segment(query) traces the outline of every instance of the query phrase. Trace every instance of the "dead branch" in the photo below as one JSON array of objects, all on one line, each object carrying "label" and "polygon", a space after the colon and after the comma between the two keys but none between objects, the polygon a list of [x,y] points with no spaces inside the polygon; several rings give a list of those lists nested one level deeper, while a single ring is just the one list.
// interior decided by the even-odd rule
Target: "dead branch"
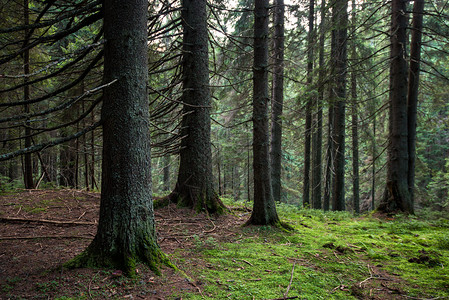
[{"label": "dead branch", "polygon": [[11,237],[0,237],[0,241],[7,240],[20,240],[39,239],[92,239],[92,237],[86,236],[23,236],[25,237],[19,236]]},{"label": "dead branch", "polygon": [[40,219],[36,219],[16,218],[12,218],[0,217],[0,222],[8,222],[12,223],[16,222],[33,223],[44,223],[48,224],[65,225],[98,225],[94,222],[90,222],[72,221],[60,221],[54,220]]},{"label": "dead branch", "polygon": [[293,279],[295,266],[295,262],[294,261],[291,272],[291,277],[286,291],[284,295],[284,299],[289,299],[291,298],[287,298],[287,296],[291,287],[291,286]]}]

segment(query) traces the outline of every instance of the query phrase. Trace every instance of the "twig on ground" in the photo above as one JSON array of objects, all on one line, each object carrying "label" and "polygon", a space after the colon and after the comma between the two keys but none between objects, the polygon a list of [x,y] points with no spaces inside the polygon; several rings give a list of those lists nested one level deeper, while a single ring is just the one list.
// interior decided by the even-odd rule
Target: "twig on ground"
[{"label": "twig on ground", "polygon": [[290,282],[289,282],[286,292],[284,294],[284,299],[287,299],[287,296],[291,287],[291,286],[293,279],[295,266],[295,262],[294,262],[292,267],[291,274]]},{"label": "twig on ground", "polygon": [[254,265],[249,262],[243,259],[242,260],[243,262],[251,266],[252,266]]},{"label": "twig on ground", "polygon": [[213,227],[211,230],[202,231],[205,233],[209,233],[213,232],[216,228],[216,226],[214,222],[209,218],[208,218],[211,223],[212,223]]}]

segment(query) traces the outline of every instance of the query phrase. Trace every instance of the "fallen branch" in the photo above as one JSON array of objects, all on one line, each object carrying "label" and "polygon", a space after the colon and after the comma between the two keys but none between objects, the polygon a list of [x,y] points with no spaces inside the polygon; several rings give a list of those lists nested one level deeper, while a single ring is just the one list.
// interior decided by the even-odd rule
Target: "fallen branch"
[{"label": "fallen branch", "polygon": [[23,222],[28,223],[26,222],[35,223],[43,223],[61,225],[97,225],[97,223],[93,222],[70,221],[61,221],[42,219],[34,219],[16,218],[12,218],[0,217],[0,222]]},{"label": "fallen branch", "polygon": [[287,299],[287,297],[289,290],[290,290],[293,279],[295,266],[295,262],[294,261],[293,266],[291,272],[291,276],[289,284],[285,293],[284,294],[284,299]]},{"label": "fallen branch", "polygon": [[300,297],[298,296],[293,296],[289,297],[278,298],[268,299],[264,299],[267,300],[286,300],[293,299],[297,299]]},{"label": "fallen branch", "polygon": [[0,237],[0,240],[20,240],[39,239],[92,239],[92,237],[84,236],[24,236],[26,237],[18,236],[14,236],[12,237]]}]

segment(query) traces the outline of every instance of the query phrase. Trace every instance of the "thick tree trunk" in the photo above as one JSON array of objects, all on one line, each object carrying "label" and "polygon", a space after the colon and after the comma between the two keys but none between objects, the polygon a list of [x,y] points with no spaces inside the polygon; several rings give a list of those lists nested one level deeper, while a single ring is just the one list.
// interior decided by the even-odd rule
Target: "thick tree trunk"
[{"label": "thick tree trunk", "polygon": [[281,175],[282,147],[282,120],[284,84],[284,31],[284,0],[276,0],[274,5],[275,9],[274,18],[274,25],[275,29],[274,38],[274,57],[273,88],[272,110],[271,141],[270,157],[271,159],[271,174],[273,197],[275,201],[281,201]]},{"label": "thick tree trunk", "polygon": [[421,50],[422,30],[423,26],[424,0],[414,0],[413,17],[410,54],[410,63],[408,77],[408,94],[407,98],[408,100],[407,111],[408,119],[407,117],[408,125],[407,123],[408,131],[408,153],[409,157],[408,164],[408,187],[410,196],[411,205],[413,209],[414,203],[415,169],[416,136],[417,114],[417,109],[418,97],[420,68]]},{"label": "thick tree trunk", "polygon": [[198,211],[206,211],[210,213],[223,213],[224,206],[214,189],[212,171],[212,160],[210,136],[210,120],[211,98],[209,86],[207,17],[206,6],[206,0],[183,0],[182,4],[183,44],[183,87],[182,102],[184,102],[181,135],[186,137],[181,141],[180,162],[177,184],[175,189],[170,198],[182,206],[190,207]]},{"label": "thick tree trunk", "polygon": [[409,213],[413,213],[413,207],[411,202],[407,179],[408,169],[408,139],[407,116],[407,72],[406,51],[405,47],[406,43],[406,36],[407,20],[404,13],[406,10],[406,2],[402,0],[392,0],[391,36],[390,79],[390,139],[388,149],[387,172],[387,184],[384,196],[378,208],[380,212],[390,213],[398,211]]},{"label": "thick tree trunk", "polygon": [[268,42],[269,0],[255,0],[254,17],[254,52],[253,75],[253,144],[254,198],[252,215],[246,224],[261,225],[278,225],[279,221],[272,193],[271,184],[269,153],[268,101]]},{"label": "thick tree trunk", "polygon": [[104,83],[119,80],[105,90],[102,110],[103,132],[103,153],[102,186],[99,224],[96,236],[90,245],[83,253],[66,265],[70,267],[85,266],[114,267],[132,275],[135,271],[135,264],[141,261],[157,272],[159,263],[169,263],[157,244],[152,200],[149,119],[147,87],[148,78],[147,55],[147,20],[148,2],[144,0],[126,2],[115,0],[109,0],[104,2],[104,33],[106,42],[104,64]]},{"label": "thick tree trunk", "polygon": [[[360,211],[360,203],[359,196],[360,192],[359,185],[359,160],[358,119],[357,94],[357,84],[356,71],[354,68],[351,72],[351,89],[352,111],[352,156],[353,178],[353,199],[354,213],[358,214]],[[356,47],[356,36],[355,32],[356,26],[356,3],[354,0],[352,3],[352,35],[353,33],[351,49],[352,48],[351,58],[354,64],[357,60]]]},{"label": "thick tree trunk", "polygon": [[331,96],[334,100],[334,106],[333,133],[332,137],[333,141],[334,159],[334,170],[335,170],[333,182],[332,210],[345,210],[345,197],[344,180],[345,158],[345,117],[346,95],[347,51],[347,25],[348,21],[347,6],[347,0],[339,0],[334,3],[332,11],[332,18],[335,30],[333,31],[335,42],[334,44],[336,48],[334,52],[335,56],[333,58],[334,64],[334,68],[335,85]]},{"label": "thick tree trunk", "polygon": [[303,207],[310,207],[310,181],[311,149],[312,121],[312,105],[314,100],[314,96],[312,96],[312,84],[313,78],[312,78],[314,54],[313,48],[314,36],[314,0],[310,0],[309,5],[309,15],[307,51],[307,89],[306,110],[305,133],[305,138],[304,165],[304,172],[303,195]]}]

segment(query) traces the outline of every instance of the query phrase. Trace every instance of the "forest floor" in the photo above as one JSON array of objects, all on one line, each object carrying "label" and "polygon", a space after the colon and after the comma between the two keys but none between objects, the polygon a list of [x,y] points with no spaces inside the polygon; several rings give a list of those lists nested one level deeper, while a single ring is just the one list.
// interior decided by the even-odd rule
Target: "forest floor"
[{"label": "forest floor", "polygon": [[[162,267],[162,276],[157,276],[142,265],[138,268],[138,279],[128,279],[115,270],[78,269],[72,270],[63,269],[62,265],[86,248],[95,235],[100,201],[99,194],[76,190],[30,190],[0,196],[0,299],[341,299],[449,299],[449,292],[441,294],[444,289],[449,290],[449,276],[447,272],[441,282],[431,281],[420,286],[419,279],[402,276],[400,268],[393,269],[384,267],[388,260],[403,255],[395,252],[389,256],[383,256],[361,248],[357,242],[341,244],[335,238],[324,244],[316,234],[312,238],[320,241],[311,248],[307,248],[306,231],[311,230],[313,223],[306,223],[314,218],[305,216],[290,222],[299,228],[297,233],[289,233],[278,229],[241,227],[249,216],[248,202],[235,206],[232,213],[216,218],[171,206],[155,211],[159,245],[180,271]],[[449,260],[448,251],[443,250],[432,256],[429,250],[419,250],[414,257],[404,257],[412,267],[428,269],[446,267]],[[338,221],[327,220],[327,226],[338,225]],[[361,227],[365,231],[369,231],[369,224]],[[356,269],[344,269],[351,265]],[[322,231],[318,236],[327,236]]]}]

